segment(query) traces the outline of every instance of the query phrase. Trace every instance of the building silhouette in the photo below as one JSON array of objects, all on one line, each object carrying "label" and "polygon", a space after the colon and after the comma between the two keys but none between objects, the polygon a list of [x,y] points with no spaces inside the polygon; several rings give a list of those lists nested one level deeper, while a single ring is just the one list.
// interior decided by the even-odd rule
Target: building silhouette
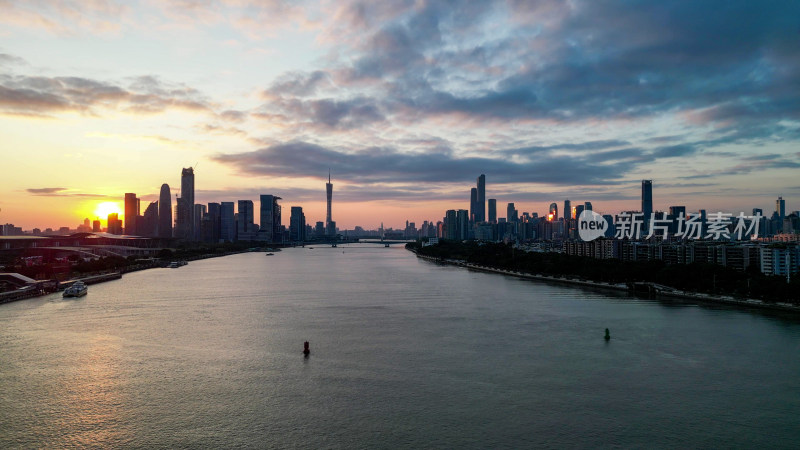
[{"label": "building silhouette", "polygon": [[195,236],[195,222],[194,215],[195,211],[194,204],[195,200],[194,196],[195,182],[193,168],[183,168],[181,176],[181,188],[180,197],[178,203],[176,223],[176,236],[188,240],[194,240]]},{"label": "building silhouette", "polygon": [[460,240],[464,240],[469,238],[469,212],[464,209],[460,209],[456,211],[457,231],[457,235],[456,239]]},{"label": "building silhouette", "polygon": [[136,235],[137,233],[136,221],[140,213],[140,202],[135,193],[125,193],[124,202],[124,215],[125,223],[124,232],[128,235]]},{"label": "building silhouette", "polygon": [[471,188],[470,195],[470,199],[469,218],[470,222],[475,223],[479,213],[477,212],[478,207],[477,188]]},{"label": "building silhouette", "polygon": [[488,221],[493,224],[497,223],[497,214],[496,199],[488,199]]},{"label": "building silhouette", "polygon": [[506,218],[507,222],[512,223],[517,222],[518,220],[518,212],[515,208],[515,203],[511,202],[507,204],[507,213]]},{"label": "building silhouette", "polygon": [[158,237],[159,215],[159,206],[158,202],[151,202],[145,210],[144,214],[137,219],[137,234],[146,237]]},{"label": "building silhouette", "polygon": [[169,238],[173,236],[172,217],[172,209],[169,185],[165,183],[161,186],[158,204],[158,236],[164,238]]},{"label": "building silhouette", "polygon": [[585,208],[585,204],[577,204],[575,208],[575,219],[577,220],[583,212]]},{"label": "building silhouette", "polygon": [[222,202],[220,210],[220,241],[227,242],[234,242],[236,239],[236,223],[234,209],[234,202]]},{"label": "building silhouette", "polygon": [[554,202],[550,204],[549,208],[549,212],[548,219],[551,220],[558,220],[558,208],[557,203]]},{"label": "building silhouette", "polygon": [[459,235],[458,231],[457,216],[455,210],[447,210],[445,214],[443,229],[444,227],[444,238],[450,240],[457,240]]},{"label": "building silhouette", "polygon": [[204,242],[215,243],[220,241],[221,229],[221,207],[220,203],[209,203],[207,206],[207,211],[203,216],[201,222],[201,240]]},{"label": "building silhouette", "polygon": [[281,197],[270,195],[260,195],[260,233],[264,240],[271,243],[277,243],[282,242],[283,238],[281,219],[281,207],[278,203]]},{"label": "building silhouette", "polygon": [[237,211],[237,240],[246,241],[251,241],[256,239],[258,230],[254,223],[254,205],[252,200],[238,200]]},{"label": "building silhouette", "polygon": [[573,218],[572,215],[572,211],[571,202],[569,199],[565,199],[567,200],[564,200],[564,209],[562,213],[564,220],[569,220]]},{"label": "building silhouette", "polygon": [[644,219],[646,222],[650,220],[651,213],[653,212],[652,185],[652,180],[642,180],[641,205],[641,210],[643,214]]},{"label": "building silhouette", "polygon": [[477,205],[476,209],[475,222],[479,223],[486,221],[486,209],[485,186],[485,174],[481,174],[477,180]]},{"label": "building silhouette", "polygon": [[330,170],[329,173],[329,178],[326,184],[327,207],[326,222],[326,231],[328,236],[333,236],[336,234],[335,225],[336,224],[332,224],[332,196],[333,186],[331,182]]},{"label": "building silhouette", "polygon": [[122,221],[118,219],[118,213],[109,213],[107,220],[107,232],[111,234],[119,235],[123,234]]},{"label": "building silhouette", "polygon": [[201,223],[203,218],[207,212],[207,208],[206,205],[199,204],[195,204],[193,210],[193,229],[194,231],[193,240],[198,241],[202,240],[202,236]]},{"label": "building silhouette", "polygon": [[305,235],[306,227],[305,217],[301,206],[292,206],[291,209],[289,239],[293,242],[301,242],[305,241],[306,237]]}]

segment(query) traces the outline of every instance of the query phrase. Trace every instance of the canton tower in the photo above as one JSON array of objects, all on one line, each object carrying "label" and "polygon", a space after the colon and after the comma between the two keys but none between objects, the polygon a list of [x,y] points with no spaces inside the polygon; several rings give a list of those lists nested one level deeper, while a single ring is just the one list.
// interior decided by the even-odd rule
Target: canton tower
[{"label": "canton tower", "polygon": [[331,182],[330,173],[329,169],[329,179],[326,184],[327,202],[327,207],[326,228],[329,227],[332,221],[332,194],[333,186]]}]

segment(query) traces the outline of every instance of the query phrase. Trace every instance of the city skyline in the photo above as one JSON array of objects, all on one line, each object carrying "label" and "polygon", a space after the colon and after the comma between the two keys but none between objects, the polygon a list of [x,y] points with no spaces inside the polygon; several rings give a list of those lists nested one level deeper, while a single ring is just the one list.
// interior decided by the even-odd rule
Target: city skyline
[{"label": "city skyline", "polygon": [[142,209],[159,198],[162,183],[181,196],[175,168],[194,167],[197,178],[192,204],[258,199],[264,192],[281,196],[287,208],[299,204],[310,223],[326,218],[325,173],[330,167],[336,179],[336,226],[377,228],[381,221],[398,228],[406,221],[440,220],[448,209],[468,209],[477,174],[487,174],[485,198],[542,215],[551,202],[592,202],[599,211],[611,212],[639,209],[642,180],[654,180],[653,210],[681,205],[690,210],[728,211],[773,210],[778,196],[786,200],[786,213],[798,209],[800,154],[800,93],[795,89],[800,70],[795,23],[800,7],[796,2],[703,4],[685,1],[631,5],[578,2],[486,2],[479,4],[321,4],[225,2],[206,5],[117,3],[6,3],[0,22],[0,132],[3,136],[4,175],[0,180],[0,221],[25,228],[70,226],[97,217],[99,203],[114,202],[123,213],[125,193],[136,193]]},{"label": "city skyline", "polygon": [[[684,204],[658,208],[653,207],[653,180],[641,180],[641,193],[638,200],[640,208],[625,208],[613,211],[598,208],[597,213],[615,215],[631,211],[641,211],[645,221],[649,220],[650,214],[654,212],[659,212],[673,214],[674,208],[678,208],[685,213],[695,213],[708,210],[700,206],[696,209],[688,208]],[[136,216],[141,219],[140,202],[141,198],[135,193],[126,193],[124,199],[118,202],[109,201],[99,204],[98,211],[104,209],[108,217],[112,216],[124,223],[123,230],[127,235],[129,226],[128,217],[130,211],[135,211],[135,215],[132,224],[134,230],[136,226]],[[167,227],[171,232],[174,227],[177,237],[192,235],[190,240],[199,239],[199,236],[195,236],[193,231],[181,230],[180,220],[181,210],[186,209],[185,214],[190,214],[195,218],[182,226],[191,227],[202,215],[206,206],[217,205],[233,204],[233,201],[211,202],[204,204],[194,204],[191,208],[182,203],[184,199],[179,193],[175,193],[177,201],[175,223]],[[565,210],[559,215],[557,203],[553,202],[543,208],[543,213],[536,209],[527,210],[516,207],[514,202],[508,202],[507,207],[508,211],[506,220],[508,220],[508,214],[521,214],[543,217],[550,220],[563,218],[571,204],[571,199],[563,199]],[[482,173],[477,179],[477,187],[470,187],[471,197],[468,201],[469,210],[464,210],[469,223],[478,223],[484,220],[475,220],[472,213],[473,209],[480,210],[477,199],[481,195],[485,197],[486,175]],[[167,182],[161,185],[158,201],[151,202],[151,206],[157,205],[158,228],[163,230],[164,224],[164,212],[171,221],[173,213],[169,207],[165,210],[163,206],[163,199],[168,199],[167,205],[172,204],[169,196],[170,188]],[[255,201],[247,199],[236,199],[239,206],[236,210],[237,215],[243,209],[246,218],[239,231],[252,232],[248,227],[254,224],[253,210]],[[327,224],[333,224],[336,229],[340,229],[335,221],[331,221],[332,197],[332,186],[330,172],[325,187],[327,202],[327,211],[325,223],[326,235],[336,234]],[[279,223],[273,223],[272,218],[268,219],[271,224],[270,228],[277,226],[284,225],[280,213],[280,207],[276,202],[282,198],[275,195],[260,194],[256,197],[262,201],[261,217],[263,222],[264,216],[263,203],[268,196],[268,203],[274,204],[278,211],[277,216]],[[181,176],[182,185],[190,192],[194,192],[194,174],[192,168],[183,168]],[[785,205],[786,200],[781,195],[774,202],[775,207],[774,211],[782,219],[790,212],[797,214],[798,210],[788,210]],[[576,219],[584,209],[592,209],[592,202],[587,200],[582,204],[577,205],[577,212],[569,210],[570,218]],[[418,222],[429,221],[433,225],[438,221],[447,222],[447,215],[446,211],[435,218],[421,218]],[[492,217],[493,207],[496,211],[496,199],[487,198],[490,208],[486,222],[497,223]],[[754,208],[737,211],[718,211],[722,213],[731,213],[735,216],[738,212],[745,213],[752,210],[754,215],[757,209],[761,214],[765,211],[770,212],[769,208],[758,208]],[[34,226],[27,230],[48,228],[55,230],[65,227],[61,226],[50,227]],[[106,218],[98,216],[93,219],[101,224]],[[380,227],[370,228],[369,226],[365,229],[383,229],[383,220]],[[364,228],[359,224],[355,224],[349,228]],[[198,214],[192,210],[200,207],[202,211]],[[258,223],[263,231],[266,231],[262,222]],[[84,217],[83,222],[90,221],[91,217]],[[110,205],[119,203],[122,207],[114,207]],[[410,219],[405,218],[406,228]],[[458,202],[450,205],[462,206]],[[394,230],[394,225],[387,227]],[[267,217],[272,217],[270,212]],[[299,207],[302,214],[302,206]],[[770,217],[769,213],[764,217]],[[397,229],[403,229],[399,225]],[[155,234],[161,235],[161,231]],[[679,198],[677,203],[681,203]],[[296,206],[292,206],[293,211]],[[289,224],[285,224],[287,229]]]}]

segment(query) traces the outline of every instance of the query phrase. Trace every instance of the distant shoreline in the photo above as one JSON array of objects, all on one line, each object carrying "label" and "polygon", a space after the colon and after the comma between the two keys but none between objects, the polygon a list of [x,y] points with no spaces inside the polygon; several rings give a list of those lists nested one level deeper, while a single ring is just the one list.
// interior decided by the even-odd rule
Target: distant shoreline
[{"label": "distant shoreline", "polygon": [[[156,268],[165,268],[167,267],[162,260],[157,263],[145,264],[141,264],[125,267],[117,270],[101,273],[97,273],[90,275],[82,274],[82,276],[58,282],[58,287],[52,291],[42,291],[37,289],[33,289],[26,291],[17,290],[0,293],[0,305],[13,302],[49,295],[62,291],[77,281],[81,281],[88,285],[121,279],[124,274]],[[217,254],[206,254],[191,256],[184,258],[174,258],[174,260],[191,261],[221,257],[243,253],[253,253],[253,251],[247,250],[238,250]]]},{"label": "distant shoreline", "polygon": [[[419,258],[433,262],[457,266],[477,271],[507,275],[532,280],[567,284],[585,287],[613,290],[619,292],[630,292],[628,285],[620,283],[604,283],[574,278],[558,277],[527,273],[474,264],[461,260],[444,259],[422,255],[411,250]],[[785,312],[800,313],[800,306],[782,302],[771,303],[756,299],[738,299],[731,296],[715,295],[684,291],[675,289],[670,291],[658,291],[654,298],[665,297],[687,299],[708,303],[720,304],[739,307],[762,309]]]}]

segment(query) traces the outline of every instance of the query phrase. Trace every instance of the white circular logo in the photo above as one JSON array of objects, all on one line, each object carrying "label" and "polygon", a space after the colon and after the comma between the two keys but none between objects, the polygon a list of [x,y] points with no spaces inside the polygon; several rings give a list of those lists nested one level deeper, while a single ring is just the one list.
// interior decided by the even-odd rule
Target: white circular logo
[{"label": "white circular logo", "polygon": [[604,236],[609,227],[607,220],[602,215],[590,210],[584,210],[580,215],[577,222],[579,237],[585,241],[591,241],[597,238]]}]

